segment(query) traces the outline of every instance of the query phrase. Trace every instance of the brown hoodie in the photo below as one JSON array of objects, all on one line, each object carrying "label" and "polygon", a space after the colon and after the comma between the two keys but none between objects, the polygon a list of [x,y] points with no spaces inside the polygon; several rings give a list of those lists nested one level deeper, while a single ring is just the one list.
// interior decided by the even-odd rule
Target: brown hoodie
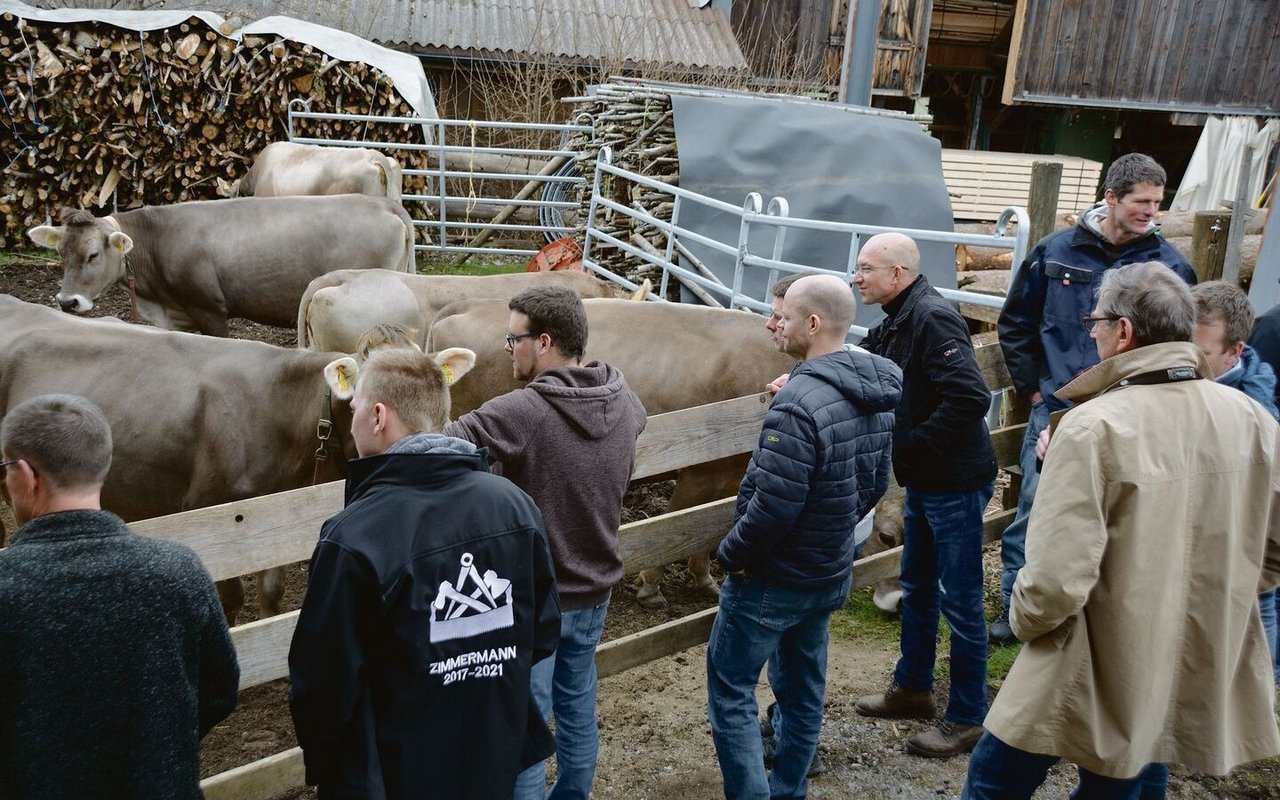
[{"label": "brown hoodie", "polygon": [[543,371],[526,386],[491,400],[447,426],[443,432],[489,449],[491,457],[502,465],[502,473],[533,498],[544,517],[563,610],[575,610],[602,604],[623,574],[617,539],[623,498],[634,464],[636,440],[646,424],[646,411],[619,371],[606,363],[593,361],[581,366],[557,367]]}]

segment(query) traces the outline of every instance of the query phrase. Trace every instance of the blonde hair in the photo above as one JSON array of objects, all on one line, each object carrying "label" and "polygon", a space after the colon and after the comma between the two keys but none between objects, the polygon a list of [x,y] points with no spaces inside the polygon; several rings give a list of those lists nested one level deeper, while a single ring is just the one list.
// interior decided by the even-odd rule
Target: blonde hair
[{"label": "blonde hair", "polygon": [[358,377],[356,390],[368,405],[381,403],[395,411],[404,425],[413,433],[439,432],[449,420],[450,398],[443,372],[430,357],[414,349],[401,349],[374,351],[361,368]]}]

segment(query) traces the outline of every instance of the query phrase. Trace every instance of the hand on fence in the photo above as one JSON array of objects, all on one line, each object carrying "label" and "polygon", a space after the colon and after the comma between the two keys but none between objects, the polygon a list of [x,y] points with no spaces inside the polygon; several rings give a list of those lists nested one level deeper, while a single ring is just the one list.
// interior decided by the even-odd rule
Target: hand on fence
[{"label": "hand on fence", "polygon": [[789,382],[789,374],[783,374],[765,386],[771,395],[775,395]]}]

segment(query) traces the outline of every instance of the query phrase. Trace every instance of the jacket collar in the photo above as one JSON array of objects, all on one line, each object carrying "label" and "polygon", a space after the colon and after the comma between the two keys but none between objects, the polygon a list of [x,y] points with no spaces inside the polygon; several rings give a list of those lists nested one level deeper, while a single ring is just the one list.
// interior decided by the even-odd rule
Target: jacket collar
[{"label": "jacket collar", "polygon": [[1139,237],[1121,245],[1113,245],[1099,233],[1087,226],[1082,221],[1077,223],[1071,243],[1072,247],[1091,247],[1106,253],[1127,253],[1145,250],[1150,250],[1154,251],[1153,257],[1159,253],[1161,241],[1157,235],[1155,228]]},{"label": "jacket collar", "polygon": [[11,540],[9,545],[27,544],[39,541],[50,542],[86,538],[101,538],[130,535],[130,531],[119,517],[110,512],[96,509],[83,509],[58,512],[42,515],[30,520],[18,529]]},{"label": "jacket collar", "polygon": [[1064,400],[1080,402],[1115,388],[1119,382],[1133,376],[1157,370],[1175,367],[1193,367],[1201,377],[1211,378],[1211,370],[1201,351],[1191,342],[1169,342],[1140,347],[1109,358],[1087,370],[1055,392],[1055,396]]},{"label": "jacket collar", "polygon": [[921,272],[911,284],[892,300],[883,305],[883,310],[890,321],[889,329],[895,329],[899,321],[908,317],[915,306],[931,287],[925,276]]},{"label": "jacket collar", "polygon": [[394,485],[423,487],[441,484],[473,471],[488,472],[488,450],[481,448],[470,454],[440,451],[425,453],[388,453],[357,459],[349,462],[345,493],[347,504],[380,485]]}]

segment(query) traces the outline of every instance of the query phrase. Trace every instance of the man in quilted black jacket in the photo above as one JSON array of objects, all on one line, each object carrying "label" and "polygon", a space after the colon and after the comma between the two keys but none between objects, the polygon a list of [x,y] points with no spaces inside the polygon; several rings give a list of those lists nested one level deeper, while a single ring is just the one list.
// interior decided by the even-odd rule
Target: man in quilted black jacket
[{"label": "man in quilted black jacket", "polygon": [[[735,522],[716,553],[728,576],[720,591],[720,608],[708,647],[709,716],[727,798],[804,798],[822,721],[829,618],[845,601],[851,585],[855,526],[887,489],[894,413],[901,390],[901,371],[889,360],[842,346],[857,309],[849,287],[837,277],[823,275],[798,279],[785,294],[775,339],[782,351],[801,359],[768,410],[758,444],[739,491]],[[779,712],[775,720],[776,744],[773,772],[766,776],[754,689],[766,660]]]}]

